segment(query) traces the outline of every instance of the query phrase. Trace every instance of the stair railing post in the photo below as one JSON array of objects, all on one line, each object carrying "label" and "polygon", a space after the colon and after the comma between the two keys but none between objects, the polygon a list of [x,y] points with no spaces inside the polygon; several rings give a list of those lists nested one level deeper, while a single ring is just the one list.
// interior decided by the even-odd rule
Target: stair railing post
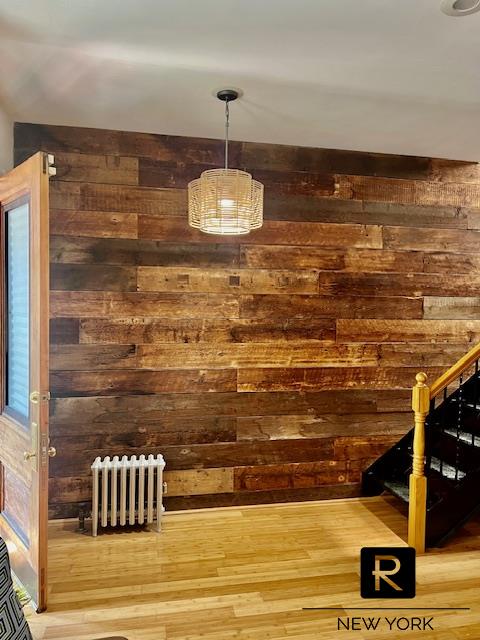
[{"label": "stair railing post", "polygon": [[412,408],[414,412],[414,420],[415,424],[413,446],[413,464],[409,484],[408,544],[416,549],[417,553],[425,553],[427,480],[424,474],[425,460],[425,424],[430,405],[430,390],[426,383],[427,377],[426,373],[417,373],[416,378],[416,384],[413,388],[412,395]]}]

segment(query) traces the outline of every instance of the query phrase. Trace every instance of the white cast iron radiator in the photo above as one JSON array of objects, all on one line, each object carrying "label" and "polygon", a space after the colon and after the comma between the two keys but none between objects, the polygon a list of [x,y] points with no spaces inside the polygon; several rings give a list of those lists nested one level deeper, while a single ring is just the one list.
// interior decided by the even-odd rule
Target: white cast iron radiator
[{"label": "white cast iron radiator", "polygon": [[92,535],[97,536],[99,523],[102,527],[141,523],[152,524],[156,519],[156,529],[160,532],[162,515],[164,511],[162,500],[163,495],[166,491],[166,485],[163,481],[163,471],[165,464],[163,456],[159,454],[155,457],[151,453],[148,457],[144,455],[128,457],[124,455],[120,460],[119,456],[101,458],[97,457],[91,466],[93,477],[92,510]]}]

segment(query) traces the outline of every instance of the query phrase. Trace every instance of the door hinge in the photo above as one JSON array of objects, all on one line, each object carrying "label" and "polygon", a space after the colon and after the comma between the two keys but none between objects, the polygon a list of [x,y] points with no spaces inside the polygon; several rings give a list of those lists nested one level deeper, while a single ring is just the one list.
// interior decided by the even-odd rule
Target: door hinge
[{"label": "door hinge", "polygon": [[54,165],[55,161],[54,154],[44,153],[43,156],[43,172],[50,177],[56,176],[57,171]]}]

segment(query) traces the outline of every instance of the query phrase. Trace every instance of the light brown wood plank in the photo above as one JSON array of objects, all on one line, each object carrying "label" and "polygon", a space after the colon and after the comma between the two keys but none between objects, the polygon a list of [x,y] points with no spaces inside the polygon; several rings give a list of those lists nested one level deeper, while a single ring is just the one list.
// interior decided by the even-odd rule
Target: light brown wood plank
[{"label": "light brown wood plank", "polygon": [[264,320],[246,319],[241,320],[233,319],[226,320],[216,319],[160,319],[149,317],[127,317],[118,319],[112,318],[84,318],[78,321],[79,342],[87,344],[143,344],[176,343],[192,344],[203,343],[268,343],[290,341],[314,342],[335,340],[335,321],[327,319],[268,319]]},{"label": "light brown wood plank", "polygon": [[480,295],[480,275],[459,274],[454,278],[434,277],[430,274],[414,273],[399,274],[387,273],[361,273],[319,272],[319,294],[327,296],[338,296],[343,297],[349,295],[392,296],[417,297],[442,295],[447,296],[473,296]]},{"label": "light brown wood plank", "polygon": [[392,413],[342,414],[324,414],[319,416],[307,415],[293,415],[240,417],[237,421],[237,437],[239,441],[249,441],[287,439],[314,438],[355,435],[397,434],[402,435],[412,427],[412,418],[409,412]]},{"label": "light brown wood plank", "polygon": [[343,250],[310,248],[302,246],[296,247],[252,245],[241,247],[241,264],[251,268],[278,269],[282,268],[297,269],[311,269],[340,271],[407,272],[423,272],[423,254],[419,252],[399,252],[376,249],[351,249]]},{"label": "light brown wood plank", "polygon": [[[206,367],[210,368],[271,367],[301,367],[310,366],[317,367],[371,366],[378,363],[378,351],[375,345],[338,345],[330,343],[300,344],[287,342],[266,344],[257,343],[245,344],[185,345],[141,345],[137,346],[138,366],[143,369],[184,368]],[[58,347],[63,352],[74,347]],[[84,345],[79,345],[77,351],[81,351]],[[96,349],[92,345],[92,353]],[[64,358],[68,360],[68,353]]]},{"label": "light brown wood plank", "polygon": [[439,343],[449,342],[454,343],[464,343],[475,342],[480,339],[480,320],[463,321],[449,320],[445,321],[431,320],[398,320],[394,321],[378,320],[339,320],[337,322],[337,341],[342,342],[370,342],[374,343],[393,342],[416,342]]},{"label": "light brown wood plank", "polygon": [[307,271],[299,270],[295,271],[258,269],[206,269],[155,267],[146,267],[140,266],[138,270],[138,291],[179,291],[223,293],[241,292],[246,293],[268,293],[303,294],[316,293],[318,289],[318,272],[311,270]]},{"label": "light brown wood plank", "polygon": [[392,227],[384,227],[384,244],[385,248],[397,250],[410,250],[430,252],[471,253],[475,253],[478,249],[480,238],[480,233],[477,231],[466,231],[451,229],[447,229],[433,233],[428,229],[413,229],[402,227]]},{"label": "light brown wood plank", "polygon": [[150,293],[82,292],[73,292],[51,291],[51,317],[95,317],[114,318],[120,316],[130,316],[137,314],[148,317],[179,318],[233,318],[238,317],[238,299],[234,296],[224,295],[165,293]]},{"label": "light brown wood plank", "polygon": [[[430,319],[444,320],[446,319],[475,321],[476,318],[480,318],[480,298],[476,297],[458,297],[454,298],[444,297],[426,297],[424,300],[424,317]],[[464,327],[464,331],[469,335],[465,322],[459,323]],[[475,332],[471,333],[473,341],[477,339]]]},{"label": "light brown wood plank", "polygon": [[[418,370],[416,367],[393,368],[365,367],[333,368],[317,367],[319,368],[264,368],[238,369],[238,390],[242,392],[263,391],[277,391],[290,390],[305,391],[345,389],[408,389],[412,387],[412,383]],[[444,369],[436,367],[428,367],[425,372],[433,379],[439,376]]]}]

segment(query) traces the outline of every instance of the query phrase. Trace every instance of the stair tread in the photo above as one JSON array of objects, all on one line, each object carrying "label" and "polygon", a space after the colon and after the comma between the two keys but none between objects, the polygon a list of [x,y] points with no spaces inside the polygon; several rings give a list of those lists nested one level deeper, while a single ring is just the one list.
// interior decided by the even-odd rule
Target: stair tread
[{"label": "stair tread", "polygon": [[398,497],[407,502],[409,501],[409,488],[407,484],[394,480],[385,480],[383,483],[385,488]]},{"label": "stair tread", "polygon": [[439,473],[443,476],[451,480],[462,480],[466,476],[465,472],[460,470],[456,471],[455,467],[443,461],[436,457],[432,456],[431,458],[430,465],[431,468]]},{"label": "stair tread", "polygon": [[456,438],[458,434],[458,438],[463,442],[472,446],[476,447],[480,447],[480,436],[475,435],[470,432],[462,430],[458,430],[458,432],[456,428],[446,428],[442,430],[448,434]]}]

